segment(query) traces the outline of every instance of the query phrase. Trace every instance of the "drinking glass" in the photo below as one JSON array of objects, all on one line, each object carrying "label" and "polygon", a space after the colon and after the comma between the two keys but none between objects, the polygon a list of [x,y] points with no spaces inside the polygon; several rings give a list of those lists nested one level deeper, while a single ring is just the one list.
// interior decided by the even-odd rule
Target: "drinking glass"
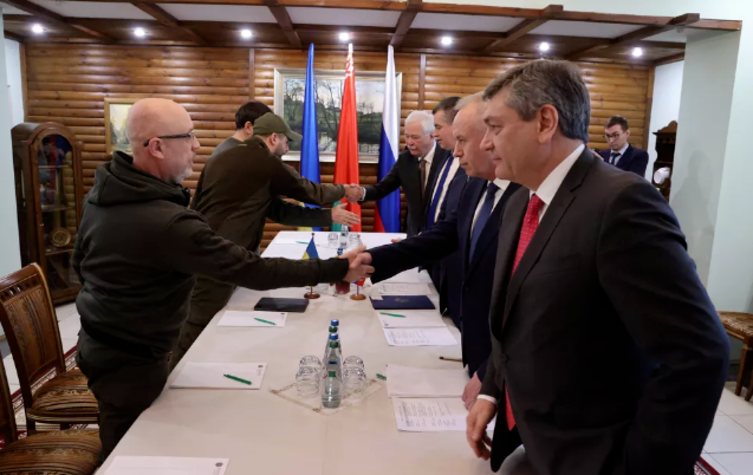
[{"label": "drinking glass", "polygon": [[310,366],[301,366],[296,375],[296,387],[299,397],[306,398],[311,398],[319,395],[319,387],[321,379],[319,370]]},{"label": "drinking glass", "polygon": [[366,386],[367,378],[365,371],[361,368],[355,365],[351,365],[343,368],[343,388],[345,397],[359,398],[363,392]]}]

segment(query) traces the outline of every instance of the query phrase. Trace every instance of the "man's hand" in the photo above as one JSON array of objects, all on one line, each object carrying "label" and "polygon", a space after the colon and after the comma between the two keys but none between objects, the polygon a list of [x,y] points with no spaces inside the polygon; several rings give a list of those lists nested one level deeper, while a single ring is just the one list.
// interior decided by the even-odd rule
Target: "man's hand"
[{"label": "man's hand", "polygon": [[478,373],[475,373],[471,379],[466,385],[462,397],[464,403],[467,410],[471,410],[482,387],[482,383],[478,376]]},{"label": "man's hand", "polygon": [[497,408],[495,404],[485,399],[478,399],[473,406],[467,418],[467,440],[477,457],[485,460],[489,460],[491,453],[490,449],[491,445],[491,441],[486,432],[487,427],[497,412]]},{"label": "man's hand", "polygon": [[343,254],[342,258],[348,259],[349,263],[349,270],[344,279],[347,282],[355,282],[373,275],[374,269],[371,265],[372,258],[370,254],[365,252],[366,248],[365,246],[361,246]]},{"label": "man's hand", "polygon": [[364,192],[362,188],[357,185],[352,184],[345,186],[346,190],[345,197],[348,202],[356,203],[360,201],[364,198]]},{"label": "man's hand", "polygon": [[391,242],[393,243],[397,243],[403,240],[401,239],[403,238],[395,238],[391,239]]},{"label": "man's hand", "polygon": [[331,208],[332,220],[333,223],[337,223],[342,225],[353,226],[359,224],[360,220],[357,214],[351,212],[345,209],[346,204],[341,204]]}]

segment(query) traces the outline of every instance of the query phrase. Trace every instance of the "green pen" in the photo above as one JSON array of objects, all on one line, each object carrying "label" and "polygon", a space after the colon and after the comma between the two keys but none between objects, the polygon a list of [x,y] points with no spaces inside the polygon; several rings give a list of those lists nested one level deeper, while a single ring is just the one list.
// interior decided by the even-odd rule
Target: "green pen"
[{"label": "green pen", "polygon": [[248,385],[252,385],[252,382],[248,380],[244,379],[228,374],[224,374],[223,376],[229,379]]},{"label": "green pen", "polygon": [[406,316],[401,314],[397,314],[384,312],[380,312],[381,315],[384,315],[392,317],[401,318],[406,318]]},{"label": "green pen", "polygon": [[306,241],[297,241],[295,242],[299,244],[303,244],[306,245],[310,243]]},{"label": "green pen", "polygon": [[387,379],[386,376],[383,375],[379,373],[376,374],[376,375],[378,379],[385,380]]},{"label": "green pen", "polygon": [[254,319],[257,321],[268,324],[277,326],[276,325],[276,323],[274,323],[274,322],[255,317]]}]

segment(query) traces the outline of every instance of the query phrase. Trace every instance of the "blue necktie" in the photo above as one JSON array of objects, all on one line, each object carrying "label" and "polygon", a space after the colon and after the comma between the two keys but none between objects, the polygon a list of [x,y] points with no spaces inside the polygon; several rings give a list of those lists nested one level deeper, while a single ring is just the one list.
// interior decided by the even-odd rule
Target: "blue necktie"
[{"label": "blue necktie", "polygon": [[427,218],[427,224],[426,229],[431,228],[435,222],[435,218],[436,212],[442,193],[443,188],[449,173],[453,161],[453,157],[451,155],[447,160],[447,161],[438,186],[432,200]]},{"label": "blue necktie", "polygon": [[498,186],[493,183],[489,183],[484,200],[472,232],[471,245],[469,255],[469,262],[472,261],[476,246],[486,224],[494,208],[495,195],[499,188]]},{"label": "blue necktie", "polygon": [[616,160],[622,155],[618,152],[612,152],[611,154],[609,163],[613,165],[616,165]]}]

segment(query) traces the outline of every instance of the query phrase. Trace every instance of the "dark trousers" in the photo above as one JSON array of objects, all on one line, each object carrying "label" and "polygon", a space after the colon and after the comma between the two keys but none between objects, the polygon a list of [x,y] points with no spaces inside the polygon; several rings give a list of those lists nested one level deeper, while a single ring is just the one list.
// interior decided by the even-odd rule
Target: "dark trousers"
[{"label": "dark trousers", "polygon": [[101,462],[106,459],[141,413],[153,403],[163,390],[168,376],[167,356],[160,359],[149,359],[128,354],[116,349],[107,347],[93,340],[82,331],[79,337],[79,344],[76,359],[78,366],[88,379],[88,386],[98,401],[99,413],[99,432],[102,443]]},{"label": "dark trousers", "polygon": [[191,299],[188,320],[183,324],[177,346],[172,355],[170,362],[169,370],[172,371],[177,365],[212,319],[229,301],[235,289],[235,286],[198,276]]}]

